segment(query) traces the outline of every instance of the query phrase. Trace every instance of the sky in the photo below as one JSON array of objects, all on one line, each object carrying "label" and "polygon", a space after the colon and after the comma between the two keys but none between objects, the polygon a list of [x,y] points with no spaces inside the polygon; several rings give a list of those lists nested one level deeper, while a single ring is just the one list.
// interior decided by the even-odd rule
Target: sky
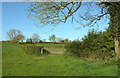
[{"label": "sky", "polygon": [[[6,37],[6,32],[7,32],[11,29],[17,29],[21,31],[22,31],[23,35],[25,35],[26,39],[31,37],[33,33],[39,33],[41,39],[46,39],[48,41],[49,36],[53,35],[53,33],[56,37],[63,38],[69,38],[70,40],[74,40],[79,38],[80,39],[84,37],[86,35],[87,35],[89,29],[90,31],[90,29],[94,28],[100,31],[104,31],[109,25],[108,26],[108,21],[102,20],[98,23],[99,25],[99,27],[93,27],[92,28],[88,27],[79,29],[76,29],[76,27],[80,27],[81,25],[78,23],[72,23],[69,18],[68,21],[65,23],[61,23],[58,25],[52,30],[51,31],[52,26],[46,26],[41,28],[36,25],[36,21],[34,21],[31,19],[27,17],[27,13],[26,9],[28,8],[29,4],[27,3],[10,2],[2,2],[2,39],[0,40],[8,40],[7,35]],[[81,10],[85,10],[83,9],[85,8],[81,9]]]}]

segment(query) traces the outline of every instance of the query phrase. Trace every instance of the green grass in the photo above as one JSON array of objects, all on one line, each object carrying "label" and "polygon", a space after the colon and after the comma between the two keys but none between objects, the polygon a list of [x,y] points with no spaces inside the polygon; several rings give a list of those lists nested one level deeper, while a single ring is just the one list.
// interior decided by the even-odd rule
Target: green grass
[{"label": "green grass", "polygon": [[40,56],[26,54],[24,50],[21,48],[12,44],[8,43],[3,43],[2,47],[3,61],[3,72],[2,70],[3,76],[117,76],[118,74],[118,69],[116,64],[115,61],[111,61],[106,63],[102,62],[93,62],[85,61],[75,57],[67,55],[53,55],[55,54]]}]

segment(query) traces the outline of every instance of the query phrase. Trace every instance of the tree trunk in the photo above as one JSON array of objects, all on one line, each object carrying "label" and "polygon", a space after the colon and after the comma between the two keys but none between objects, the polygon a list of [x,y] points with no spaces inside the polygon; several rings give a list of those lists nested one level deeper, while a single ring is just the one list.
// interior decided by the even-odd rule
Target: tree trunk
[{"label": "tree trunk", "polygon": [[115,38],[115,49],[116,57],[119,58],[120,58],[120,47],[119,40]]}]

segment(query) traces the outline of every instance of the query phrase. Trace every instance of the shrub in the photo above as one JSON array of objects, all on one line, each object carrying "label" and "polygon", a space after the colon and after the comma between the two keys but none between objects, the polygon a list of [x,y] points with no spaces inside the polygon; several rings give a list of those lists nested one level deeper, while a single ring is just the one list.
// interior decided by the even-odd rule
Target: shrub
[{"label": "shrub", "polygon": [[[33,54],[41,55],[39,54],[41,54],[41,50],[43,47],[42,46],[30,45],[23,45],[24,50],[25,48],[26,53]],[[47,50],[43,49],[43,54],[48,54],[49,52]]]},{"label": "shrub", "polygon": [[69,43],[65,45],[66,53],[68,53],[78,56],[79,55],[80,45],[81,47],[81,42],[79,41],[75,41],[70,43]]},{"label": "shrub", "polygon": [[25,49],[27,53],[34,54],[35,53],[40,54],[41,52],[41,48],[43,47],[32,45],[25,45],[24,48]]},{"label": "shrub", "polygon": [[102,60],[106,59],[110,59],[114,57],[115,57],[114,45],[113,38],[106,32],[108,31],[104,32],[99,32],[91,31],[93,32],[89,32],[87,36],[84,37],[82,41],[75,41],[70,43],[65,46],[66,52],[70,54],[75,55],[78,57],[87,58],[98,59],[102,59]]},{"label": "shrub", "polygon": [[27,43],[25,42],[19,42],[19,44],[23,44],[22,45]]}]

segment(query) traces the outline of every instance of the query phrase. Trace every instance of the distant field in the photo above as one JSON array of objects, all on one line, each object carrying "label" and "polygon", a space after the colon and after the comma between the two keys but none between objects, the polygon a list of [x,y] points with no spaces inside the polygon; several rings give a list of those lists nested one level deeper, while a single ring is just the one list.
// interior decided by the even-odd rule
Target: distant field
[{"label": "distant field", "polygon": [[[59,54],[60,55],[52,54],[40,56],[26,54],[24,50],[20,47],[14,45],[10,43],[3,43],[2,48],[2,52],[3,58],[2,56],[3,67],[2,65],[3,71],[2,70],[3,76],[117,76],[118,74],[118,66],[117,66],[115,61],[113,61],[113,60],[106,63],[104,62],[96,62],[98,61],[93,62],[85,61],[75,57],[67,55]],[[58,48],[58,47],[63,50],[65,48],[61,48],[58,46],[63,46],[63,44],[49,44],[45,43],[41,44],[42,43],[38,44],[35,45],[42,45],[46,47],[49,46],[49,47],[53,47],[54,51],[58,49],[55,49],[54,46]]]},{"label": "distant field", "polygon": [[64,46],[66,45],[61,43],[61,44],[56,43],[58,44],[50,43],[36,43],[34,44],[25,44],[28,45],[32,45],[43,46],[44,48],[45,49],[51,52],[64,52],[65,51]]},{"label": "distant field", "polygon": [[35,45],[40,45],[48,47],[49,46],[53,46],[60,47],[61,46],[62,47],[66,44],[60,44],[56,43],[58,44],[48,43],[38,43]]},{"label": "distant field", "polygon": [[50,51],[61,51],[61,52],[65,51],[64,46],[66,44],[59,44],[47,43],[36,43],[38,44],[34,44],[37,45],[42,46],[46,49]]}]

